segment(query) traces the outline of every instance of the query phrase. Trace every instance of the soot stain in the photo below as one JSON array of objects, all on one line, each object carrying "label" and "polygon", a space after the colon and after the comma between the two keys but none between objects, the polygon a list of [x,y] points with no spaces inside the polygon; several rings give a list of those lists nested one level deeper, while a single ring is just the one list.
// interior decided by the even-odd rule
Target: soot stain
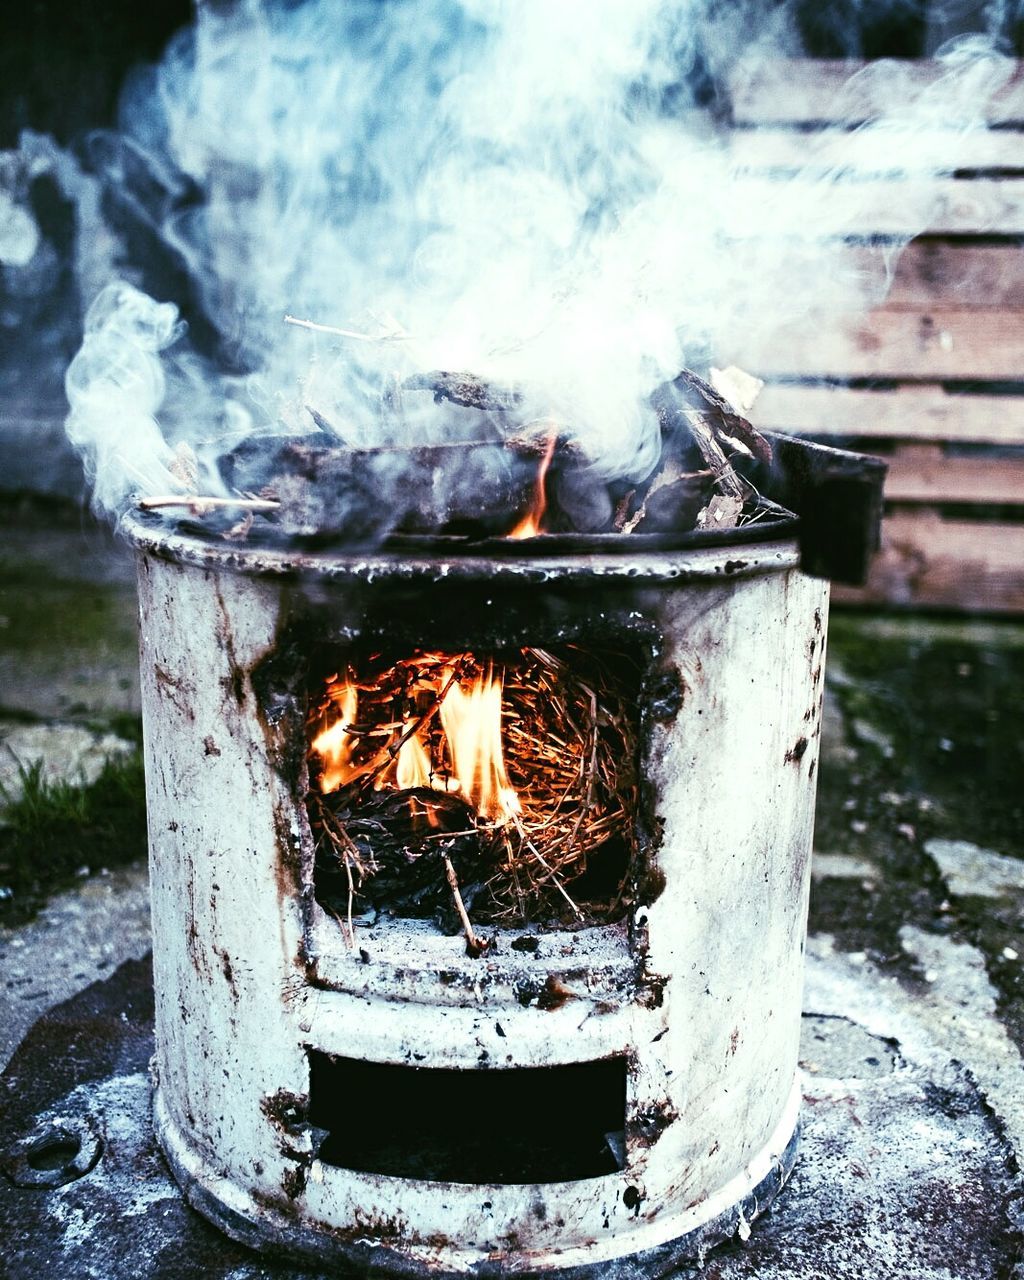
[{"label": "soot stain", "polygon": [[801,736],[791,749],[786,752],[784,759],[786,763],[799,763],[802,759],[808,748],[809,742],[808,738]]}]

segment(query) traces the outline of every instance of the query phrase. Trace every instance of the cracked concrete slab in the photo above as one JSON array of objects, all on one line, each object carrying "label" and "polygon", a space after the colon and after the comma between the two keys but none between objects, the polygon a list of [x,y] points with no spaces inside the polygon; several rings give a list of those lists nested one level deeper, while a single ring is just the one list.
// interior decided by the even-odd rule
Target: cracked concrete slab
[{"label": "cracked concrete slab", "polygon": [[958,897],[975,897],[998,898],[1008,893],[1024,889],[1024,865],[1021,861],[978,846],[970,841],[934,838],[925,842],[924,850],[936,863],[951,894]]},{"label": "cracked concrete slab", "polygon": [[993,1111],[998,1115],[1020,1164],[1024,1168],[1024,1066],[1020,1053],[997,1014],[997,994],[989,979],[985,957],[977,948],[929,932],[908,924],[899,932],[903,948],[916,960],[927,988],[913,998],[915,1017],[935,1033],[952,1056],[969,1065],[974,1078]]},{"label": "cracked concrete slab", "polygon": [[108,760],[129,755],[136,749],[136,745],[113,733],[93,730],[83,725],[56,722],[27,724],[0,717],[0,795],[11,802],[21,796],[23,771],[39,764],[42,778],[47,783],[64,782],[76,785],[94,782]]},{"label": "cracked concrete slab", "polygon": [[147,866],[138,865],[87,878],[76,889],[55,897],[31,923],[15,928],[0,927],[0,1067],[6,1064],[35,1021],[55,1005],[65,1001],[95,981],[109,975],[127,960],[146,955],[150,945],[150,917]]},{"label": "cracked concrete slab", "polygon": [[867,859],[851,855],[823,853],[815,851],[812,860],[812,877],[816,880],[829,878],[875,882],[880,878],[880,870],[877,864]]}]

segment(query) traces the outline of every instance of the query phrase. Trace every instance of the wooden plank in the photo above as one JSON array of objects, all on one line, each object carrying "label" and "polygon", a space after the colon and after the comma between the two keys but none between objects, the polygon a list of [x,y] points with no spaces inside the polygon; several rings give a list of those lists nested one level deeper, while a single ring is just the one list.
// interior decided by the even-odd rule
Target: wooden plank
[{"label": "wooden plank", "polygon": [[860,177],[884,174],[994,169],[1024,171],[1024,136],[1014,129],[978,130],[969,134],[957,130],[931,131],[918,135],[914,148],[895,148],[892,138],[871,131],[828,128],[813,132],[775,127],[734,130],[729,137],[728,154],[734,166],[755,172],[775,170],[793,173],[808,169],[849,169]]},{"label": "wooden plank", "polygon": [[872,567],[866,588],[835,587],[834,598],[843,603],[876,603],[911,607],[920,606],[1000,613],[1024,611],[1024,524],[948,522],[934,516],[897,514],[886,518],[883,527],[883,546]]},{"label": "wooden plank", "polygon": [[[930,307],[940,303],[959,306],[1024,306],[1024,254],[1018,244],[994,245],[952,243],[939,239],[918,239],[909,244],[898,258],[893,283],[888,296],[889,304]],[[858,250],[855,255],[867,270],[872,266],[877,270],[880,259],[877,252]]]},{"label": "wooden plank", "polygon": [[718,364],[736,364],[762,377],[810,376],[843,378],[870,377],[925,380],[978,379],[1017,380],[1024,374],[1024,310],[968,308],[923,310],[888,307],[876,310],[863,319],[836,317],[826,325],[820,317],[777,327],[720,349]]},{"label": "wooden plank", "polygon": [[887,501],[911,504],[937,504],[942,503],[1024,505],[1024,459],[945,456],[940,447],[905,446],[886,458],[889,465],[884,491]]},{"label": "wooden plank", "polygon": [[[860,123],[878,114],[878,105],[884,101],[881,76],[889,74],[890,102],[898,79],[906,86],[902,97],[932,85],[949,70],[930,60],[890,61],[888,73],[869,68],[868,74],[851,84],[851,77],[866,70],[860,62],[805,59],[777,59],[754,66],[740,62],[729,80],[735,122],[742,124],[770,124],[820,122]],[[1014,77],[985,105],[984,116],[991,124],[1024,124],[1024,72],[1019,65]],[[872,88],[872,77],[879,77],[876,90]]]},{"label": "wooden plank", "polygon": [[[737,177],[729,186],[730,205],[742,212],[758,209],[760,234],[771,236],[777,222],[779,232],[797,228],[808,237],[877,235],[908,238],[920,234],[943,235],[1024,235],[1024,177],[964,179],[946,178],[885,178],[860,180],[853,176],[832,182],[801,177],[782,182],[766,177]],[[735,233],[726,216],[724,226]]]},{"label": "wooden plank", "polygon": [[765,428],[826,436],[859,436],[869,438],[897,438],[1013,445],[1024,445],[1024,396],[952,395],[937,386],[903,386],[897,390],[875,391],[833,387],[770,385],[764,388],[751,413],[757,425]]}]

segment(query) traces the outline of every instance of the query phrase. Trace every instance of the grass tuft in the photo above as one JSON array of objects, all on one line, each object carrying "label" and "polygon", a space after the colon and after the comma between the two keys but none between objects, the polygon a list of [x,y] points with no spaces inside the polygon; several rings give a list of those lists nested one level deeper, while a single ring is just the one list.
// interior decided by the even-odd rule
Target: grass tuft
[{"label": "grass tuft", "polygon": [[140,749],[108,760],[95,781],[87,785],[45,779],[40,761],[21,769],[21,795],[14,796],[0,787],[0,924],[16,924],[32,916],[52,893],[66,887],[84,874],[129,863],[146,856],[146,818],[143,763]]}]

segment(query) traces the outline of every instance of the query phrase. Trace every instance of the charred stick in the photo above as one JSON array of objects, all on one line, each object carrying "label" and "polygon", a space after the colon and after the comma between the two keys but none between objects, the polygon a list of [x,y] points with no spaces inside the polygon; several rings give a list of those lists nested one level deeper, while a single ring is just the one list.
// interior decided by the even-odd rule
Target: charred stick
[{"label": "charred stick", "polygon": [[469,373],[437,370],[420,374],[414,374],[404,380],[401,387],[408,390],[427,390],[432,392],[436,402],[445,399],[460,406],[484,410],[510,410],[519,406],[523,398],[522,393],[514,388],[492,386]]},{"label": "charred stick", "polygon": [[768,465],[772,460],[771,444],[742,415],[737,413],[733,405],[710,384],[691,371],[683,369],[671,384],[665,384],[671,387],[680,408],[690,408],[710,413],[718,421],[723,433],[740,441],[756,459]]},{"label": "charred stick", "polygon": [[312,406],[308,404],[304,406],[319,430],[335,439],[343,446],[347,448],[351,447],[340,431],[335,427],[333,423]]},{"label": "charred stick", "polygon": [[525,429],[505,437],[504,444],[514,454],[523,459],[541,461],[552,449],[552,435],[556,436],[552,455],[563,463],[586,464],[587,455],[576,440],[561,431],[558,423],[548,420],[537,425],[538,429],[532,432]]},{"label": "charred stick", "polygon": [[465,907],[454,868],[448,855],[444,853],[443,857],[447,880],[451,890],[454,904],[462,925],[466,940],[466,950],[468,955],[475,957],[481,956],[487,948],[488,944],[486,940],[479,937],[475,932]]}]

